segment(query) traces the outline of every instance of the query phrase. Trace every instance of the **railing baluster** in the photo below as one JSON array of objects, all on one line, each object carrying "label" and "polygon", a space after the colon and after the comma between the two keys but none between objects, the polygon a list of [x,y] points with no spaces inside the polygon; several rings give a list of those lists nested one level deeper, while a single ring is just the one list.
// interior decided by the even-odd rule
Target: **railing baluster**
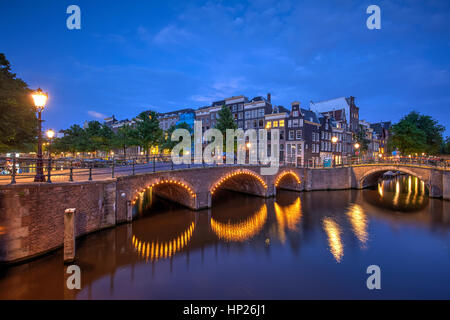
[{"label": "railing baluster", "polygon": [[89,167],[89,176],[88,180],[91,181],[92,181],[92,164],[90,164]]},{"label": "railing baluster", "polygon": [[16,158],[14,153],[13,155],[13,165],[12,169],[11,182],[10,184],[16,184]]},{"label": "railing baluster", "polygon": [[70,171],[69,178],[69,182],[73,182],[74,181],[73,178],[73,161],[71,161],[70,164]]},{"label": "railing baluster", "polygon": [[47,177],[47,183],[52,183],[51,178],[52,162],[52,160],[51,155],[48,160]]}]

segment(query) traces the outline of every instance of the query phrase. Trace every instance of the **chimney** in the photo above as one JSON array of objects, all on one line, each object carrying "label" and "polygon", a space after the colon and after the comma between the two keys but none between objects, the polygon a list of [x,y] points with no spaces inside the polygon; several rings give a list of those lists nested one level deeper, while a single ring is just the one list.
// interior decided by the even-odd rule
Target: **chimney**
[{"label": "chimney", "polygon": [[270,104],[271,102],[271,94],[269,93],[267,93],[267,100]]},{"label": "chimney", "polygon": [[354,101],[355,97],[351,96],[349,97],[350,103],[350,105],[354,105],[355,104]]},{"label": "chimney", "polygon": [[300,108],[300,102],[296,101],[295,101],[291,103],[291,110],[299,110]]}]

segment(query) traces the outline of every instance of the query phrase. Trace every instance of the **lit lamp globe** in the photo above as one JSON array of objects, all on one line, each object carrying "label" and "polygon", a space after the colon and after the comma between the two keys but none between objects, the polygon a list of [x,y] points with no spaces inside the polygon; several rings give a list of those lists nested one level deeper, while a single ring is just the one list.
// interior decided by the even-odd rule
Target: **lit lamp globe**
[{"label": "lit lamp globe", "polygon": [[32,95],[32,97],[34,101],[35,106],[39,111],[39,109],[41,110],[45,107],[48,97],[49,96],[45,93],[39,88],[39,89],[35,91]]},{"label": "lit lamp globe", "polygon": [[55,133],[54,131],[50,129],[51,130],[47,130],[46,132],[46,136],[50,139],[53,139],[54,135],[55,137]]},{"label": "lit lamp globe", "polygon": [[355,143],[354,145],[355,149],[359,149],[360,148],[360,144],[359,143]]},{"label": "lit lamp globe", "polygon": [[331,140],[332,142],[333,143],[337,143],[338,139],[339,138],[335,136],[334,137],[333,136]]}]

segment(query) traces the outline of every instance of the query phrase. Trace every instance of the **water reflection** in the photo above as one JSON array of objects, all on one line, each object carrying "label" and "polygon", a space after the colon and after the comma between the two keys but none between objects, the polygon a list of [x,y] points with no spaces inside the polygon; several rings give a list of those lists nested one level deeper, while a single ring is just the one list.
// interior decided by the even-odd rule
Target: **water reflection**
[{"label": "water reflection", "polygon": [[211,218],[210,225],[211,223],[211,228],[218,237],[226,241],[236,241],[240,242],[245,241],[251,238],[260,232],[261,229],[264,225],[267,219],[267,207],[265,203],[253,216],[246,220],[241,222],[234,223],[230,221],[226,223],[221,223]]},{"label": "water reflection", "polygon": [[341,238],[341,233],[340,226],[331,218],[324,218],[322,222],[323,224],[323,228],[326,233],[328,238],[328,242],[330,251],[338,263],[340,262],[344,254],[343,245]]},{"label": "water reflection", "polygon": [[385,277],[385,288],[380,293],[381,298],[450,298],[448,287],[450,280],[450,202],[426,197],[426,186],[418,179],[401,176],[395,179],[382,181],[375,189],[308,192],[303,193],[279,191],[276,198],[267,199],[228,192],[217,193],[213,209],[195,212],[145,193],[139,202],[143,204],[139,216],[133,223],[89,235],[77,240],[76,263],[82,269],[82,290],[67,292],[65,284],[65,274],[61,250],[28,263],[8,268],[0,268],[0,299],[186,299],[287,299],[316,298],[373,298],[373,293],[366,289],[364,276],[367,266],[375,263],[390,273],[391,279]]},{"label": "water reflection", "polygon": [[355,235],[361,243],[361,247],[365,249],[368,238],[368,220],[363,208],[357,204],[352,204],[346,214],[352,226],[352,229]]},{"label": "water reflection", "polygon": [[425,183],[416,177],[403,175],[392,178],[379,181],[377,187],[377,193],[369,192],[365,192],[364,194],[368,202],[374,205],[392,210],[406,212],[412,212],[419,211],[427,206],[429,200],[425,186]]},{"label": "water reflection", "polygon": [[296,197],[298,198],[290,205],[283,206],[276,202],[274,203],[274,207],[276,218],[278,225],[278,233],[280,241],[284,243],[286,239],[286,230],[294,231],[298,230],[298,226],[300,222],[302,214],[301,209],[301,202],[300,197]]},{"label": "water reflection", "polygon": [[158,241],[146,242],[140,240],[133,235],[132,240],[132,244],[135,249],[139,254],[139,256],[146,259],[146,261],[151,260],[151,261],[156,260],[163,258],[169,258],[178,252],[183,250],[188,244],[191,239],[193,232],[195,228],[195,224],[193,221],[190,226],[183,232],[178,236],[170,240],[162,242]]}]

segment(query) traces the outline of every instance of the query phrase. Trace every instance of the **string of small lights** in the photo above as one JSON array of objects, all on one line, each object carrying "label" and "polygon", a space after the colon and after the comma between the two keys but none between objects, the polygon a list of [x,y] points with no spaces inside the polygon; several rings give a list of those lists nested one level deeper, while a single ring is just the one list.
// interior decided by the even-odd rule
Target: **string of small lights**
[{"label": "string of small lights", "polygon": [[161,242],[157,241],[149,242],[145,242],[140,240],[133,235],[132,240],[132,244],[134,248],[138,253],[140,257],[145,258],[147,262],[149,259],[157,261],[159,259],[164,259],[169,258],[178,252],[182,251],[188,244],[192,236],[193,232],[195,228],[195,224],[193,221],[188,228],[182,233],[177,237],[169,241]]},{"label": "string of small lights", "polygon": [[299,185],[301,182],[301,181],[299,177],[294,171],[290,170],[285,170],[287,171],[283,171],[277,178],[275,183],[275,187],[278,187],[279,185],[279,184],[284,177],[288,175],[293,176],[296,181]]},{"label": "string of small lights", "polygon": [[187,190],[192,199],[196,197],[196,195],[190,186],[189,186],[183,182],[171,179],[165,179],[153,183],[147,186],[140,191],[138,191],[136,196],[135,197],[132,202],[133,206],[136,203],[139,198],[139,194],[146,191],[146,190],[150,190],[153,187],[160,185],[167,184],[171,184],[179,186]]},{"label": "string of small lights", "polygon": [[212,188],[210,189],[211,195],[213,195],[217,188],[221,185],[227,180],[236,176],[245,175],[251,176],[260,182],[262,186],[266,189],[267,189],[267,185],[263,179],[258,175],[250,170],[240,169],[241,170],[234,171],[223,176],[217,181],[216,182]]}]

